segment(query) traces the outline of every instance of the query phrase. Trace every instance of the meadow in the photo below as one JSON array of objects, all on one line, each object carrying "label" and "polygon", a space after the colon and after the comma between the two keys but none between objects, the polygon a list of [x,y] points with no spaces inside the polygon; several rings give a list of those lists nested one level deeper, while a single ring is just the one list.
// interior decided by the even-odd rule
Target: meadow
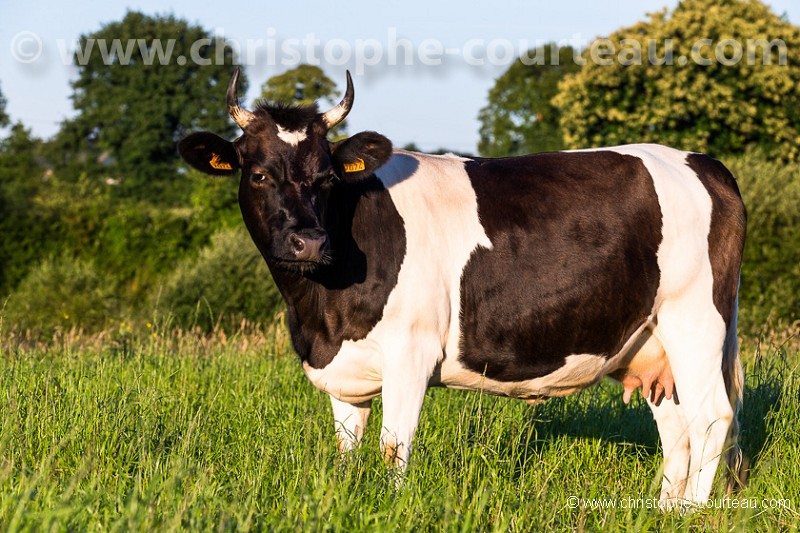
[{"label": "meadow", "polygon": [[[217,47],[219,20],[191,22],[178,16],[129,11],[116,22],[83,17],[72,71],[72,109],[50,139],[39,139],[30,128],[42,118],[0,99],[0,531],[606,531],[800,531],[800,122],[800,61],[770,62],[757,68],[745,61],[685,65],[584,61],[580,69],[566,58],[575,52],[565,47],[560,67],[516,61],[496,81],[479,113],[480,155],[494,157],[558,149],[653,141],[713,154],[735,174],[747,209],[747,240],[741,273],[739,330],[746,373],[742,443],[752,467],[748,486],[728,500],[720,489],[708,506],[684,514],[656,510],[662,454],[651,413],[641,396],[624,405],[621,386],[609,381],[581,393],[536,405],[474,393],[439,389],[428,391],[412,458],[402,489],[391,483],[378,449],[382,405],[376,398],[363,446],[342,459],[337,452],[329,400],[306,380],[280,321],[271,320],[286,307],[242,221],[235,179],[204,176],[179,162],[175,142],[189,132],[207,128],[228,139],[238,135],[220,98],[238,59],[232,46]],[[800,28],[759,2],[686,1],[609,35],[609,43],[674,40],[681,59],[691,43],[740,41],[763,36],[772,43],[800,50]],[[342,90],[321,68],[301,64],[265,80],[252,68],[246,74],[268,100],[339,100]],[[213,64],[154,65],[145,58],[107,63],[98,47],[83,47],[91,40],[139,41],[143,35],[174,42],[173,57],[194,58],[193,44],[208,40]],[[483,36],[488,23],[483,16],[474,27],[467,16],[459,27]],[[47,65],[29,65],[38,79]],[[369,84],[358,81],[359,94],[369,94]],[[351,11],[339,10],[354,27]],[[66,25],[57,37],[70,37]]]},{"label": "meadow", "polygon": [[523,402],[458,391],[430,390],[424,406],[415,450],[403,488],[394,490],[377,449],[382,403],[377,399],[363,445],[343,461],[337,453],[328,399],[307,381],[280,325],[264,330],[202,336],[163,330],[149,323],[83,338],[73,331],[41,344],[4,334],[0,367],[0,529],[12,531],[247,530],[282,531],[335,531],[430,530],[455,531],[710,530],[782,531],[800,529],[800,377],[800,344],[783,330],[780,336],[765,333],[759,340],[743,339],[743,356],[747,370],[742,443],[752,465],[748,486],[728,501],[720,490],[713,506],[685,514],[660,512],[652,506],[658,495],[661,454],[657,431],[647,406],[639,396],[625,407],[619,385],[609,382],[567,398],[553,399],[534,407]]}]

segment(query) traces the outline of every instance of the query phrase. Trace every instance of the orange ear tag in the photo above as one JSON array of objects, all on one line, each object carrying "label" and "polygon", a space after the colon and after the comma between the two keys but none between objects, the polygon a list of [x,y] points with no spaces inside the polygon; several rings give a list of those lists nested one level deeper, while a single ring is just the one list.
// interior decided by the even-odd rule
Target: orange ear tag
[{"label": "orange ear tag", "polygon": [[359,158],[353,163],[347,163],[343,164],[344,172],[349,173],[356,172],[365,170],[365,163],[363,159]]},{"label": "orange ear tag", "polygon": [[233,170],[230,164],[221,160],[219,155],[215,153],[212,153],[212,157],[209,163],[214,169],[225,170]]}]

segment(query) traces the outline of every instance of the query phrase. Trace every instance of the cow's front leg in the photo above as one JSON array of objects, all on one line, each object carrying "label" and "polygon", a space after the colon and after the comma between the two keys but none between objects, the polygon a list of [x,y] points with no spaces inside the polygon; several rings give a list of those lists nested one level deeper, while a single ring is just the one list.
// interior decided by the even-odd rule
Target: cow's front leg
[{"label": "cow's front leg", "polygon": [[399,474],[404,471],[410,456],[413,440],[418,424],[426,387],[420,387],[417,383],[406,385],[399,379],[385,380],[382,394],[383,400],[383,425],[381,433],[380,447],[387,465],[395,468]]},{"label": "cow's front leg", "polygon": [[405,470],[410,456],[414,437],[418,425],[420,413],[430,377],[436,362],[435,357],[429,360],[423,357],[424,352],[410,350],[404,353],[395,352],[394,356],[386,357],[384,364],[382,396],[383,402],[383,422],[380,445],[387,464],[395,469],[395,473],[400,474]]},{"label": "cow's front leg", "polygon": [[345,453],[355,448],[358,444],[363,436],[364,432],[371,410],[371,400],[359,403],[353,404],[341,401],[330,395],[331,401],[338,447],[340,453]]}]

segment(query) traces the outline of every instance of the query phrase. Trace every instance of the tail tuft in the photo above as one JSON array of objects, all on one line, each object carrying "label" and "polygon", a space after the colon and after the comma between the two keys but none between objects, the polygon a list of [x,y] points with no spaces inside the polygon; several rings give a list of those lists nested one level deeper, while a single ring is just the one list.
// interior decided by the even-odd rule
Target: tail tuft
[{"label": "tail tuft", "polygon": [[735,308],[731,322],[728,326],[728,330],[723,353],[723,374],[726,387],[733,411],[733,420],[729,432],[725,460],[728,470],[727,492],[729,495],[744,488],[749,470],[749,461],[743,453],[739,443],[739,438],[741,430],[739,416],[743,405],[744,375],[739,353],[739,346],[737,334],[737,323],[738,313]]}]

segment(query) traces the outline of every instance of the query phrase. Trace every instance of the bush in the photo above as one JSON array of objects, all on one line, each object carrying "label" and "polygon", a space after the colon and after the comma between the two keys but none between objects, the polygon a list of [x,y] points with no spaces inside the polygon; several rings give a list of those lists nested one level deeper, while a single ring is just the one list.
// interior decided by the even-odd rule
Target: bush
[{"label": "bush", "polygon": [[770,319],[785,323],[800,319],[800,214],[800,164],[781,164],[753,151],[742,156],[726,159],[725,163],[737,178],[748,213],[748,225],[740,294],[740,313],[743,333],[755,334]]},{"label": "bush", "polygon": [[227,329],[236,328],[243,319],[256,322],[270,321],[283,306],[281,297],[261,256],[244,228],[240,226],[235,229],[221,231],[212,236],[211,245],[201,250],[197,258],[183,259],[167,278],[162,288],[152,296],[150,308],[162,310],[170,315],[176,326],[187,328],[197,326],[208,332],[218,325]]},{"label": "bush", "polygon": [[188,209],[160,209],[146,203],[116,201],[112,204],[115,211],[100,221],[101,226],[94,232],[95,236],[91,251],[97,258],[98,264],[109,272],[113,272],[118,282],[126,284],[130,297],[135,298],[154,285],[161,276],[171,271],[171,267],[206,243],[211,232],[203,233],[196,231],[192,224],[192,211]]},{"label": "bush", "polygon": [[35,336],[50,337],[58,330],[82,329],[87,332],[96,332],[105,328],[117,311],[117,300],[114,295],[113,282],[96,268],[92,262],[74,258],[66,256],[48,258],[32,270],[5,302],[3,313],[4,317],[4,329],[33,332]]},{"label": "bush", "polygon": [[[651,15],[650,19],[612,33],[607,40],[598,40],[586,50],[584,57],[587,61],[578,73],[565,78],[553,103],[559,110],[565,144],[572,149],[635,142],[659,142],[679,148],[708,152],[717,156],[741,153],[747,146],[759,146],[772,156],[800,162],[800,62],[793,53],[800,47],[800,28],[773,13],[767,5],[758,1],[739,1],[683,0],[669,13],[663,11]],[[742,60],[729,62],[734,42],[744,48]],[[668,41],[673,47],[672,61],[657,65],[666,59]],[[656,53],[652,63],[649,56],[653,45]],[[700,46],[707,39],[714,44]],[[786,64],[780,65],[782,54]]]}]

